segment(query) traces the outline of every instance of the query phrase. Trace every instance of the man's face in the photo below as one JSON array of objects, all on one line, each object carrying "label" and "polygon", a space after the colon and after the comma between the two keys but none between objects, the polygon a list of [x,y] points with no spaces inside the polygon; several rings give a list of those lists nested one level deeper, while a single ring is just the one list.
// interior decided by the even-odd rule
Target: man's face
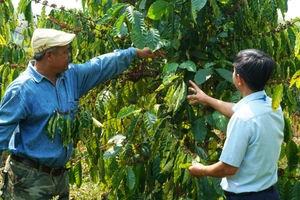
[{"label": "man's face", "polygon": [[67,70],[69,65],[71,54],[70,49],[70,45],[65,45],[67,46],[58,47],[56,52],[52,55],[54,56],[53,61],[53,67],[58,71],[56,72],[60,73]]}]

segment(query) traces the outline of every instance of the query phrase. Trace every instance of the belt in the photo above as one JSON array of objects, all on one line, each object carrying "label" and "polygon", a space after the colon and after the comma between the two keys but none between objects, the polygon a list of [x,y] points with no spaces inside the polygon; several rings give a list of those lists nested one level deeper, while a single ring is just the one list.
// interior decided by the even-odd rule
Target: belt
[{"label": "belt", "polygon": [[226,197],[239,196],[245,196],[258,193],[270,191],[274,189],[274,186],[272,186],[264,190],[256,192],[250,192],[236,193],[225,191],[224,192],[224,193]]},{"label": "belt", "polygon": [[46,173],[52,176],[58,176],[67,171],[67,168],[61,167],[63,168],[53,168],[47,167],[43,165],[39,164],[36,162],[30,159],[17,156],[17,155],[12,154],[11,157],[13,160],[28,166],[34,168],[38,170]]}]

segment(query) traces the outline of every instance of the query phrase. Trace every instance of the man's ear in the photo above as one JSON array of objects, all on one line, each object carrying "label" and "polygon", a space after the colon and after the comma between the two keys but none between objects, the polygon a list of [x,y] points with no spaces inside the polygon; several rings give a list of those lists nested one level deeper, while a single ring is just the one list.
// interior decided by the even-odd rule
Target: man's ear
[{"label": "man's ear", "polygon": [[244,79],[238,74],[237,75],[237,81],[238,85],[244,85],[245,83]]},{"label": "man's ear", "polygon": [[51,61],[54,55],[52,51],[46,51],[45,56],[45,57],[47,61]]}]

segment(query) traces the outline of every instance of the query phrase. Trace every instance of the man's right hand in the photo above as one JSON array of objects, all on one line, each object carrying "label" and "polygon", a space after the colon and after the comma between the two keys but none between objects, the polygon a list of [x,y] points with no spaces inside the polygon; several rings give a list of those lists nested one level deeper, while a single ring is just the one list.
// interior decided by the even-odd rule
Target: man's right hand
[{"label": "man's right hand", "polygon": [[206,105],[208,104],[208,100],[209,96],[200,89],[194,82],[190,80],[189,83],[190,83],[192,87],[190,87],[187,89],[195,94],[187,95],[187,99],[193,101],[190,101],[190,105],[194,105],[198,103],[203,104],[201,105]]},{"label": "man's right hand", "polygon": [[224,115],[230,118],[233,114],[233,110],[232,109],[235,104],[230,102],[225,102],[211,97],[201,90],[194,82],[190,80],[189,83],[190,83],[192,87],[190,87],[187,89],[195,94],[187,95],[187,99],[192,101],[188,104],[193,105],[199,103],[203,105],[208,105],[212,107],[217,110]]}]

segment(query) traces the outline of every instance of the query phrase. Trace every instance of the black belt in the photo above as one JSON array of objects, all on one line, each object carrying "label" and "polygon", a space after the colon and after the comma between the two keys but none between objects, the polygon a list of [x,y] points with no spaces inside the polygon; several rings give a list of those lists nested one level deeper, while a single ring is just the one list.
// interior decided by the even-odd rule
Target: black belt
[{"label": "black belt", "polygon": [[224,193],[226,197],[237,196],[245,196],[257,193],[259,193],[273,190],[274,188],[274,186],[272,186],[264,190],[256,192],[250,192],[236,193],[225,191],[224,192]]},{"label": "black belt", "polygon": [[65,172],[68,169],[64,168],[50,168],[43,165],[41,165],[34,161],[30,159],[17,156],[13,154],[12,153],[11,158],[14,160],[18,162],[28,166],[39,170],[40,171],[47,173],[52,176],[58,176]]}]

